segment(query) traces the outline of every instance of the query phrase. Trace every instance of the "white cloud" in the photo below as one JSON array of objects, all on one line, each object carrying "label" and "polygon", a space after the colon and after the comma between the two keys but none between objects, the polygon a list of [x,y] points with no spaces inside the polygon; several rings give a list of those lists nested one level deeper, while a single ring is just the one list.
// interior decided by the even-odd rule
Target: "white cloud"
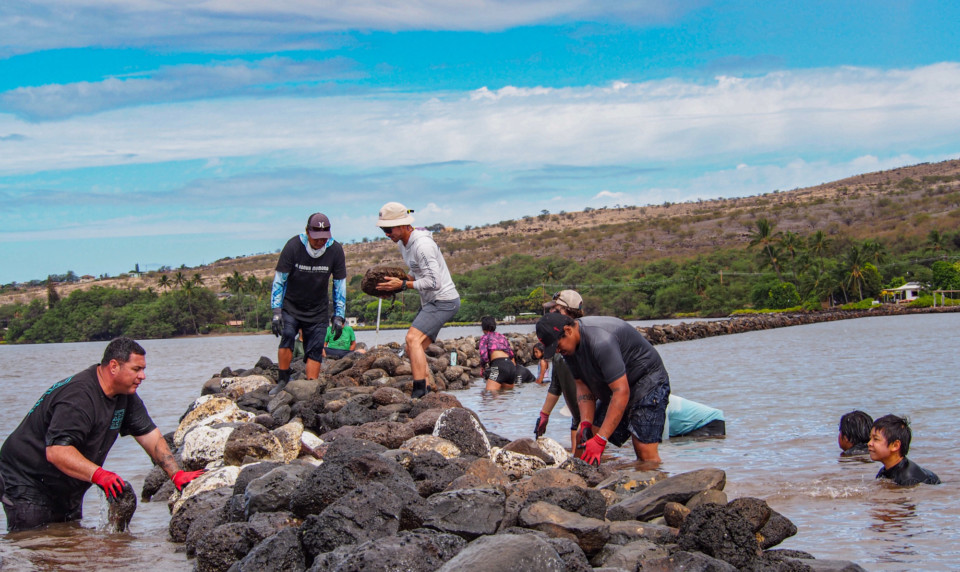
[{"label": "white cloud", "polygon": [[595,200],[603,200],[608,199],[619,200],[627,197],[627,194],[623,192],[612,192],[608,190],[603,190],[596,194],[593,198]]},{"label": "white cloud", "polygon": [[814,161],[830,156],[926,154],[960,147],[956,125],[960,124],[960,64],[946,63],[916,69],[884,71],[855,68],[830,69],[722,80],[704,85],[671,80],[634,84],[614,90],[604,87],[516,90],[509,97],[476,100],[472,93],[352,97],[231,98],[215,101],[180,102],[111,111],[36,124],[0,114],[0,133],[19,133],[18,140],[3,142],[17,153],[0,153],[0,175],[94,166],[236,157],[257,157],[306,167],[331,166],[359,169],[465,161],[496,166],[493,170],[545,165],[631,165],[636,166],[756,163],[755,156],[764,156],[767,164],[784,155]]},{"label": "white cloud", "polygon": [[519,26],[587,20],[648,24],[666,21],[696,5],[689,2],[678,8],[672,3],[647,0],[463,0],[452,2],[448,0],[354,0],[347,2],[328,0],[276,0],[269,2],[258,0],[4,0],[0,5],[0,55],[66,47],[101,46],[152,46],[179,49],[269,50],[322,49],[324,40],[316,37],[319,33],[349,30],[462,30],[495,31]]},{"label": "white cloud", "polygon": [[[351,69],[352,63],[342,58],[335,58],[325,61],[297,61],[280,57],[272,57],[253,62],[233,61],[204,66],[198,65],[186,65],[166,67],[147,74],[123,78],[113,77],[97,82],[83,82],[23,87],[0,93],[0,110],[10,112],[31,120],[52,120],[140,105],[255,94],[265,86],[279,83],[296,82],[296,87],[278,88],[287,92],[304,91],[303,83],[315,83],[356,75]],[[279,89],[274,86],[272,92]]]}]

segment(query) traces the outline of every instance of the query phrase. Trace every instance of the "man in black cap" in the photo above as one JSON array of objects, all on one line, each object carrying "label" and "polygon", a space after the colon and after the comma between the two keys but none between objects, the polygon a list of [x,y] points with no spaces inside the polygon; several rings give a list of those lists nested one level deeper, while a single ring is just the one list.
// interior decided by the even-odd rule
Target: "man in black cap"
[{"label": "man in black cap", "polygon": [[[346,275],[345,256],[342,246],[332,238],[330,220],[323,213],[315,213],[309,216],[305,232],[288,240],[281,252],[276,268],[271,300],[273,312],[272,333],[281,338],[278,351],[279,383],[269,393],[275,395],[282,391],[289,380],[294,347],[298,333],[302,333],[306,364],[306,379],[318,379],[322,363],[323,345],[328,322],[333,330],[335,339],[339,338],[343,330],[346,300]],[[334,315],[332,320],[328,319],[329,307],[328,286],[332,275],[333,281]]]},{"label": "man in black cap", "polygon": [[637,329],[619,318],[598,316],[575,319],[559,313],[548,313],[538,321],[536,328],[537,336],[545,348],[544,355],[548,359],[558,352],[563,356],[575,379],[581,423],[578,432],[578,441],[584,445],[583,461],[597,465],[608,441],[620,447],[630,436],[638,460],[660,463],[657,445],[661,442],[670,390],[669,377],[658,353]]}]

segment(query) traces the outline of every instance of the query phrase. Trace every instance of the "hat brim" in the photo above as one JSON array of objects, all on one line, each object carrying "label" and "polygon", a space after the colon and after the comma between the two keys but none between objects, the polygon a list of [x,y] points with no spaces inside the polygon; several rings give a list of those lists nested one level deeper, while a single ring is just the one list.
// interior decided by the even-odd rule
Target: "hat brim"
[{"label": "hat brim", "polygon": [[377,225],[378,227],[385,228],[408,225],[412,225],[414,221],[413,217],[409,215],[398,219],[378,220]]},{"label": "hat brim", "polygon": [[307,233],[310,239],[318,239],[329,238],[333,235],[329,230],[317,231],[309,231],[308,229]]},{"label": "hat brim", "polygon": [[553,343],[549,345],[545,345],[543,352],[543,359],[552,359],[556,353],[558,342],[558,340]]},{"label": "hat brim", "polygon": [[542,306],[544,310],[549,310],[558,305],[559,304],[555,301],[551,301],[544,303]]}]

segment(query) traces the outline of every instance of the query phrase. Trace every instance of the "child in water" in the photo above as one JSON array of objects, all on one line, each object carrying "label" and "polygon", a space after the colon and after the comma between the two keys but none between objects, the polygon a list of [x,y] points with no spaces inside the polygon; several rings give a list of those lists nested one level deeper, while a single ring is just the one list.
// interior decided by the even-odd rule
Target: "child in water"
[{"label": "child in water", "polygon": [[912,432],[906,419],[893,415],[886,415],[873,422],[868,447],[871,460],[883,463],[883,467],[876,476],[877,479],[886,478],[901,486],[908,486],[922,483],[927,484],[940,484],[941,482],[937,475],[912,462],[907,458]]},{"label": "child in water", "polygon": [[849,457],[869,454],[868,447],[873,419],[863,411],[855,410],[842,416],[839,425],[838,444],[842,451],[841,457]]}]

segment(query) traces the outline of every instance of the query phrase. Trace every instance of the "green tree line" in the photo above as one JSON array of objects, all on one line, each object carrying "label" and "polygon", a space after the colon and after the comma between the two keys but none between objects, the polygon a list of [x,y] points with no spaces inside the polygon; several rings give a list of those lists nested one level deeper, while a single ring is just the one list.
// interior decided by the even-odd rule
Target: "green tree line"
[{"label": "green tree line", "polygon": [[[580,291],[588,314],[620,316],[629,319],[653,319],[680,315],[723,316],[741,309],[821,308],[876,299],[883,290],[916,281],[933,289],[960,289],[960,234],[931,231],[923,246],[906,250],[875,240],[855,240],[818,231],[805,235],[779,231],[768,219],[757,219],[750,231],[749,247],[740,249],[721,249],[686,260],[663,259],[640,265],[598,259],[580,262],[565,258],[514,254],[491,265],[454,276],[463,303],[455,322],[477,322],[483,315],[504,316],[538,312],[555,291],[570,288]],[[243,330],[260,331],[269,323],[271,279],[235,272],[216,286],[228,296],[217,296],[199,273],[189,276],[181,271],[160,275],[155,288],[137,291],[95,286],[61,298],[52,282],[48,283],[47,300],[0,306],[0,327],[6,328],[4,339],[8,344],[104,340],[123,334],[140,339],[201,334],[225,330],[229,321],[243,322]],[[409,323],[419,309],[419,294],[409,290],[382,301],[360,292],[361,274],[355,274],[348,284],[347,315],[369,325],[375,324],[379,305],[381,324]]]}]

